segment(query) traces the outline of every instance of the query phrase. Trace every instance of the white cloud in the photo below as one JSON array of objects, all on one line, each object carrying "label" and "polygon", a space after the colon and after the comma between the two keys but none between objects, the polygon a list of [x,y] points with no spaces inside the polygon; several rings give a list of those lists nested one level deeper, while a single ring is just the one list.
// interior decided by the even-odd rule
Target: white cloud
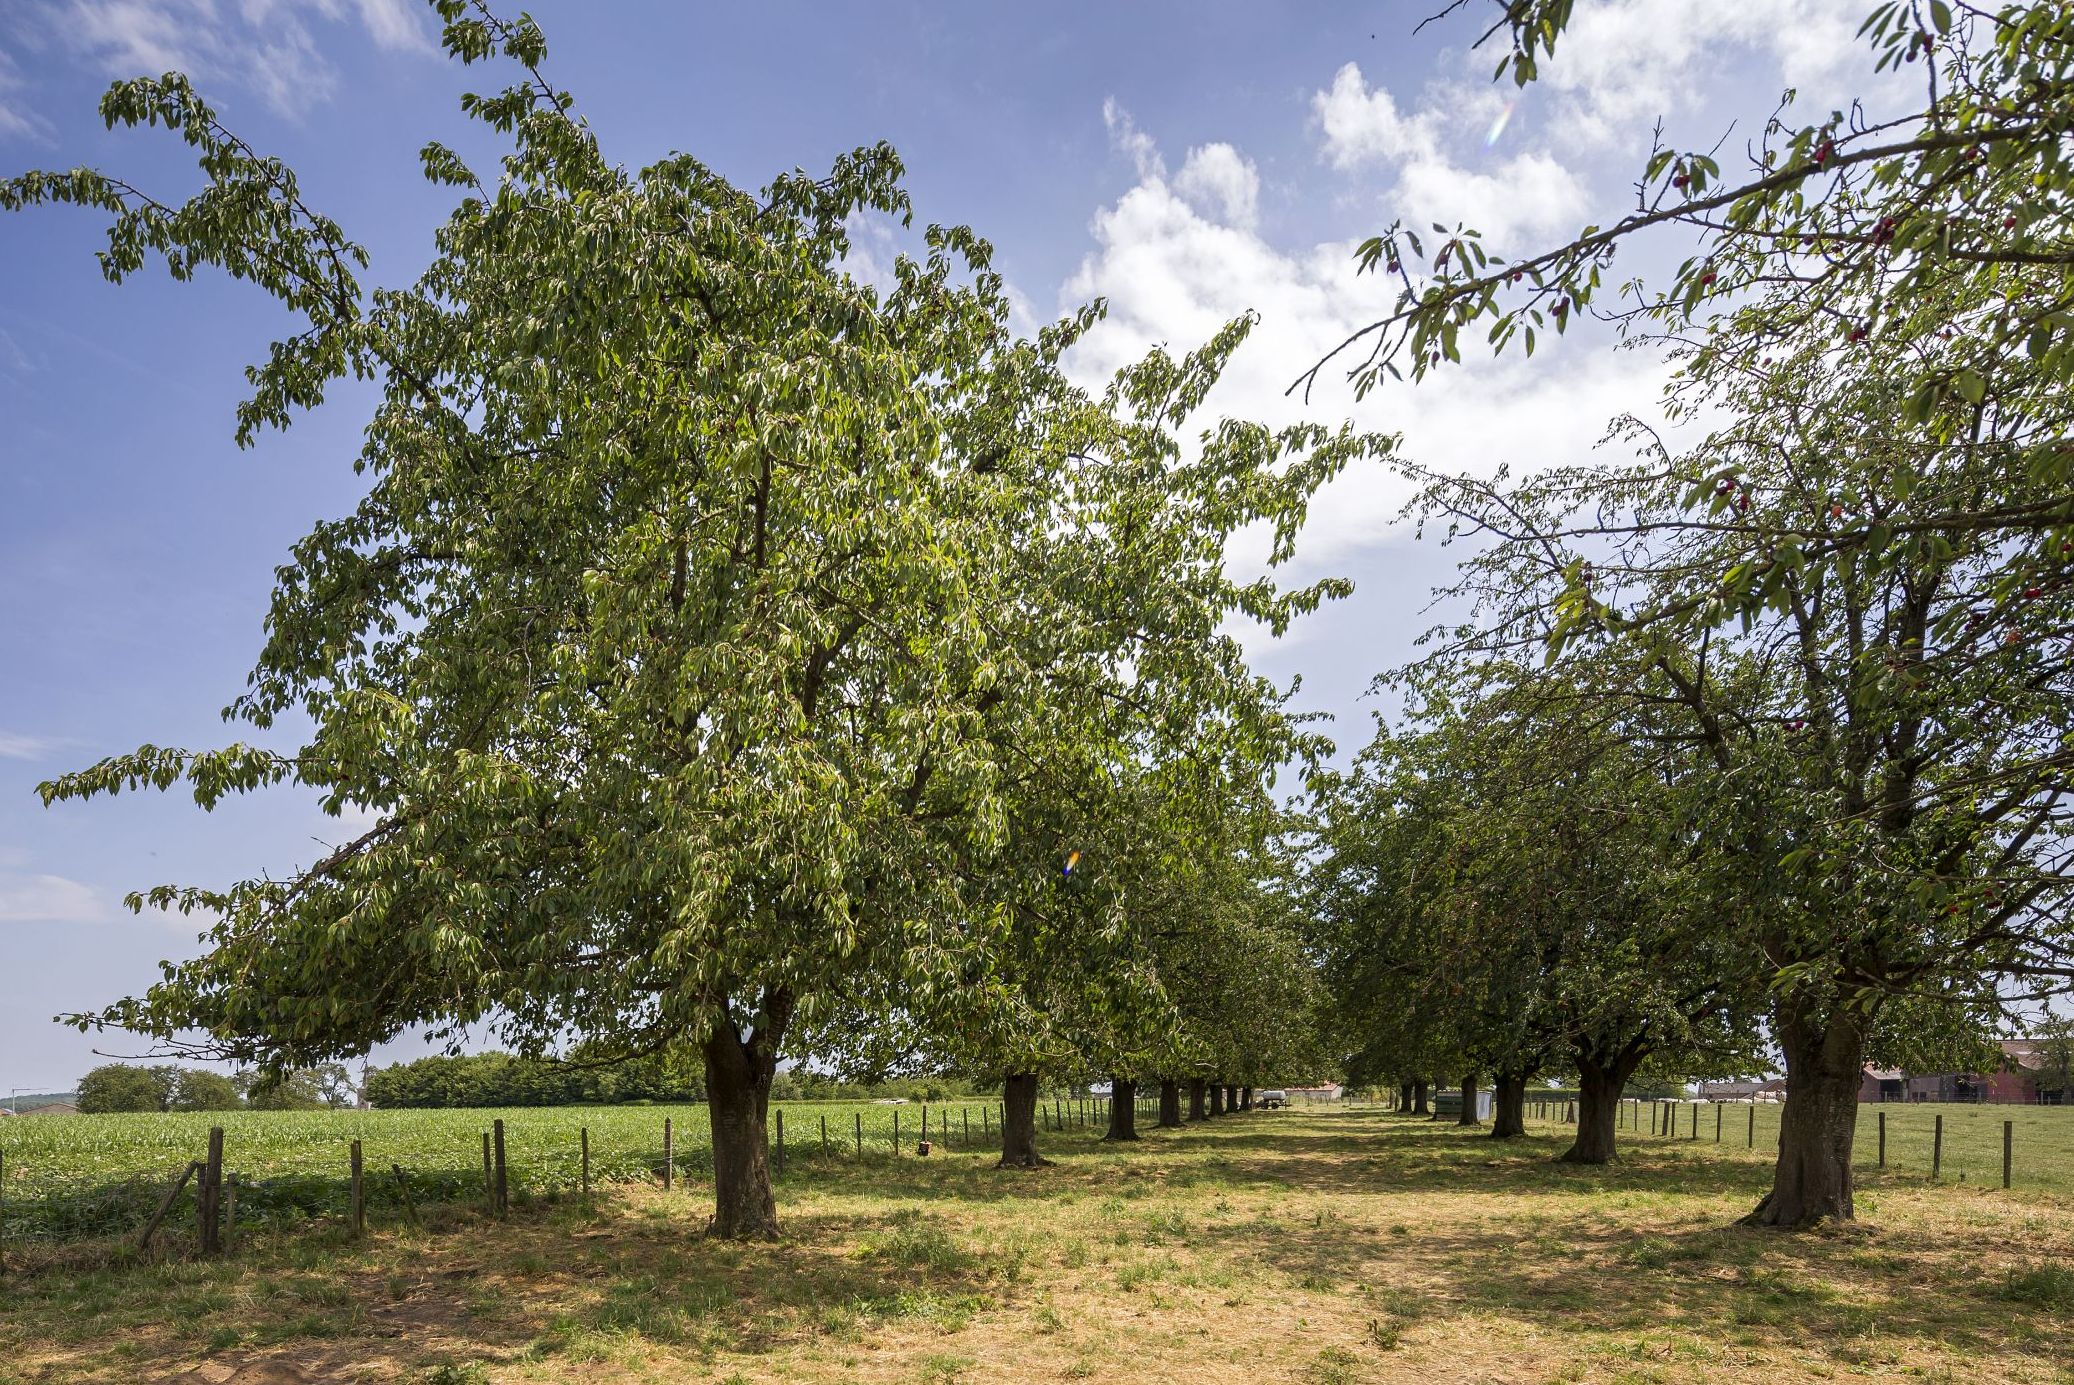
[{"label": "white cloud", "polygon": [[51,38],[114,77],[180,70],[203,83],[234,83],[256,93],[274,111],[295,118],[331,98],[337,88],[337,73],[312,25],[356,24],[379,49],[396,52],[433,52],[433,45],[414,8],[400,0],[246,0],[233,4],[210,0],[71,0],[52,27]]},{"label": "white cloud", "polygon": [[1533,231],[1575,227],[1588,206],[1585,186],[1574,171],[1545,150],[1516,153],[1485,169],[1473,169],[1450,152],[1447,144],[1483,127],[1505,103],[1492,89],[1457,82],[1438,85],[1419,109],[1407,115],[1387,87],[1370,87],[1357,63],[1341,66],[1328,89],[1313,94],[1312,115],[1321,135],[1321,156],[1335,168],[1349,173],[1375,166],[1395,168],[1396,184],[1385,196],[1394,214],[1413,225],[1462,223],[1481,231],[1500,249],[1509,237]]},{"label": "white cloud", "polygon": [[1434,112],[1428,110],[1408,117],[1400,111],[1390,90],[1380,86],[1370,89],[1358,64],[1349,61],[1338,70],[1329,89],[1313,93],[1313,113],[1323,135],[1325,156],[1337,169],[1350,170],[1372,162],[1395,162],[1438,158],[1439,151]]},{"label": "white cloud", "polygon": [[1197,210],[1227,225],[1250,230],[1257,220],[1259,179],[1255,166],[1228,143],[1215,143],[1191,149],[1174,183],[1175,190]]},{"label": "white cloud", "polygon": [[[1486,473],[1505,463],[1517,471],[1580,458],[1596,443],[1613,417],[1626,410],[1649,410],[1666,375],[1662,367],[1634,356],[1617,357],[1609,343],[1548,342],[1530,362],[1516,351],[1497,361],[1475,353],[1415,386],[1391,383],[1358,403],[1330,372],[1309,404],[1285,391],[1294,377],[1351,333],[1381,316],[1394,298],[1394,284],[1355,273],[1351,241],[1284,249],[1261,238],[1251,222],[1226,215],[1227,202],[1182,193],[1183,178],[1165,179],[1158,151],[1149,141],[1134,148],[1141,179],[1092,221],[1095,247],[1061,291],[1066,304],[1102,295],[1109,301],[1109,316],[1077,347],[1070,367],[1085,382],[1096,383],[1158,343],[1180,352],[1202,343],[1227,321],[1250,310],[1261,318],[1206,405],[1205,414],[1247,417],[1273,424],[1352,417],[1361,428],[1404,434],[1402,454],[1432,468]],[[1409,484],[1389,468],[1372,466],[1334,481],[1314,506],[1302,550],[1303,567],[1328,569],[1350,555],[1402,537],[1396,516],[1409,495]],[[1134,140],[1146,138],[1125,119],[1110,119]],[[1233,150],[1222,166],[1250,166]],[[1219,186],[1205,173],[1200,186]]]},{"label": "white cloud", "polygon": [[[1688,0],[1598,0],[1577,6],[1571,25],[1540,74],[1543,85],[1566,98],[1551,125],[1572,139],[1645,145],[1653,118],[1693,110],[1752,60],[1776,74],[1779,85],[1799,88],[1809,104],[1824,110],[1841,98],[1838,82],[1847,75],[1860,85],[1872,78],[1869,51],[1855,36],[1867,6],[1862,0],[1738,0],[1734,3],[1695,4]],[[1759,90],[1758,100],[1768,103],[1778,89]],[[1758,117],[1769,112],[1768,104],[1741,113]]]},{"label": "white cloud", "polygon": [[11,54],[0,48],[0,137],[15,136],[47,143],[52,133],[49,124],[28,107],[22,94],[24,83],[20,69]]},{"label": "white cloud", "polygon": [[0,759],[36,760],[66,743],[57,739],[0,731]]},{"label": "white cloud", "polygon": [[95,888],[57,875],[0,872],[0,923],[78,923],[106,921],[115,914]]},{"label": "white cloud", "polygon": [[1132,157],[1141,181],[1165,177],[1165,167],[1154,140],[1138,128],[1129,113],[1113,97],[1104,99],[1103,118],[1115,146]]}]

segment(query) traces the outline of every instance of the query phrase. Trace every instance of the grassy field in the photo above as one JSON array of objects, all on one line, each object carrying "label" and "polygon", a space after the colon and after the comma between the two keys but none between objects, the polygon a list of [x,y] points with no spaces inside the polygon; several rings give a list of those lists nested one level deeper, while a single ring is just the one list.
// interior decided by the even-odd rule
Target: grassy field
[{"label": "grassy field", "polygon": [[[1936,1121],[1942,1115],[1944,1129],[1940,1177],[1945,1183],[2001,1187],[2004,1121],[2011,1122],[2012,1190],[2046,1192],[2074,1198],[2074,1107],[1893,1103],[1860,1107],[1854,1150],[1855,1165],[1867,1171],[1879,1168],[1879,1131],[1882,1114],[1886,1123],[1886,1169],[1927,1176],[1932,1172]],[[1778,1103],[1675,1103],[1671,1111],[1675,1134],[1652,1133],[1651,1103],[1628,1103],[1619,1135],[1621,1142],[1659,1143],[1668,1146],[1693,1145],[1694,1117],[1698,1117],[1698,1139],[1710,1156],[1745,1157],[1769,1163],[1776,1155],[1781,1107]]]},{"label": "grassy field", "polygon": [[[241,1221],[285,1223],[341,1212],[348,1204],[348,1149],[356,1138],[375,1177],[368,1185],[369,1206],[376,1219],[402,1215],[402,1196],[387,1173],[393,1163],[405,1168],[416,1202],[473,1202],[482,1198],[482,1136],[503,1119],[512,1192],[519,1200],[573,1193],[581,1183],[581,1130],[589,1129],[593,1180],[602,1183],[653,1180],[664,1163],[664,1121],[671,1121],[673,1160],[681,1177],[711,1171],[706,1107],[691,1105],[437,1110],[181,1113],[25,1118],[0,1124],[0,1157],[5,1161],[0,1244],[87,1239],[142,1228],[165,1189],[189,1161],[203,1157],[211,1125],[225,1127],[225,1173],[239,1178]],[[780,1106],[791,1161],[892,1158],[897,1144],[911,1154],[926,1117],[932,1139],[953,1145],[991,1146],[998,1135],[994,1102],[976,1099],[928,1106],[799,1102]],[[1093,1102],[1046,1104],[1046,1123],[1071,1127],[1096,1119]],[[176,1222],[189,1215],[191,1193],[174,1209]],[[1141,1106],[1145,1122],[1156,1118],[1156,1106]]]},{"label": "grassy field", "polygon": [[386,1226],[355,1244],[333,1224],[259,1233],[227,1261],[148,1263],[63,1247],[35,1249],[8,1279],[0,1322],[0,1381],[410,1382],[688,1381],[755,1382],[1234,1381],[1773,1382],[1815,1380],[2074,1382],[2074,1202],[1869,1173],[1858,1226],[1793,1237],[1734,1228],[1766,1179],[1759,1160],[1703,1142],[1637,1141],[1624,1164],[1596,1171],[1552,1165],[1558,1131],[1500,1144],[1452,1126],[1356,1108],[1251,1114],[1113,1149],[1078,1131],[1046,1139],[1058,1167],[1031,1173],[995,1172],[984,1154],[796,1165],[780,1182],[784,1243],[742,1247],[701,1239],[708,1189],[624,1185],[593,1201],[541,1198],[497,1224],[459,1206],[435,1210],[423,1231]]}]

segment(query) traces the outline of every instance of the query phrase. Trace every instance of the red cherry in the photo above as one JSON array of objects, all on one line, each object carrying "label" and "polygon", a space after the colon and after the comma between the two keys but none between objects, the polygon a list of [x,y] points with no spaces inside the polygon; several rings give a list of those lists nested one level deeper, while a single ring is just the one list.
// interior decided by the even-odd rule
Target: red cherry
[{"label": "red cherry", "polygon": [[1868,334],[1868,329],[1862,325],[1854,325],[1849,331],[1847,339],[1851,342],[1858,342],[1864,340]]},{"label": "red cherry", "polygon": [[1830,515],[1832,519],[1840,519],[1844,513],[1844,507],[1840,504],[1833,504],[1830,507]]},{"label": "red cherry", "polygon": [[1698,282],[1701,287],[1710,287],[1718,280],[1716,271],[1709,269],[1699,276]]},{"label": "red cherry", "polygon": [[2005,217],[2003,224],[2004,229],[2014,229],[2018,223],[2018,217],[2012,214]]},{"label": "red cherry", "polygon": [[2032,586],[2025,589],[2023,594],[2026,600],[2033,600],[2037,599],[2043,595],[2043,591],[2041,587]]},{"label": "red cherry", "polygon": [[1824,166],[1835,155],[1835,149],[1832,138],[1824,137],[1815,150],[1814,159],[1817,167]]},{"label": "red cherry", "polygon": [[1399,271],[1400,267],[1399,261],[1393,258],[1387,262],[1387,270],[1394,273]]}]

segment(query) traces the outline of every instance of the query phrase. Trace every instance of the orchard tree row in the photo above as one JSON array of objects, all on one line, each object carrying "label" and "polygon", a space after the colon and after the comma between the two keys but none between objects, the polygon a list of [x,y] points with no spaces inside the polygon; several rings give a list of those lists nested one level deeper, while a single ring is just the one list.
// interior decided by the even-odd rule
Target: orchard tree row
[{"label": "orchard tree row", "polygon": [[306,199],[295,173],[230,131],[181,75],[117,83],[101,103],[109,126],[164,126],[196,155],[202,188],[182,202],[89,168],[0,183],[0,207],[75,204],[106,216],[102,271],[118,283],[160,261],[180,280],[212,267],[274,296],[297,323],[251,372],[238,443],[320,405],[337,381],[370,380],[380,396],[354,464],[368,488],[353,512],[315,526],[281,566],[250,687],[224,711],[252,737],[220,748],[143,747],[42,786],[46,802],[182,787],[200,804],[292,783],[374,824],[308,868],[212,888],[167,883],[131,900],[208,919],[207,950],[140,996],[76,1021],[137,1031],[175,1049],[284,1071],[357,1054],[408,1029],[450,1037],[483,1025],[528,1057],[583,1046],[595,1062],[692,1059],[710,1104],[719,1236],[776,1234],[764,1119],[777,1064],[789,1054],[880,1073],[923,1062],[1004,1082],[1004,1164],[1037,1164],[1035,1095],[1047,1073],[1245,1083],[1298,1065],[1316,988],[1276,894],[1277,773],[1326,749],[1243,660],[1233,624],[1283,629],[1343,586],[1284,587],[1226,572],[1225,546],[1241,528],[1270,535],[1275,563],[1288,559],[1316,489],[1390,443],[1343,428],[1226,423],[1182,434],[1251,324],[1238,320],[1186,356],[1155,351],[1094,392],[1069,382],[1060,359],[1102,315],[1098,303],[1023,339],[985,241],[965,228],[928,226],[882,280],[865,283],[844,267],[858,219],[911,220],[898,157],[881,145],[747,191],[685,154],[634,171],[613,162],[543,68],[545,41],[530,19],[439,0],[447,52],[516,73],[513,84],[464,104],[509,150],[493,169],[428,142],[422,171],[457,198],[416,281],[375,287],[361,246]]},{"label": "orchard tree row", "polygon": [[[1616,429],[1632,459],[1480,480],[1421,473],[1416,517],[1464,543],[1456,628],[1438,632],[1431,656],[1390,679],[1404,710],[1349,773],[1325,784],[1313,886],[1320,938],[1370,1075],[1488,1071],[1502,1095],[1498,1134],[1516,1127],[1521,1078],[1574,1071],[1583,1091],[1574,1160],[1610,1158],[1620,1085],[1646,1063],[1695,1073],[1747,1067],[1767,1048],[1782,1056],[1789,1084],[1774,1186],[1750,1220],[1787,1226],[1852,1215],[1851,1147],[1863,1064],[1965,1061],[1976,1036],[2037,1013],[2074,979],[2069,899],[2069,775],[2074,769],[2074,404],[2074,203],[2074,10],[1929,2],[1873,7],[1862,32],[1874,68],[1920,75],[1920,100],[1890,118],[1867,114],[1895,92],[1797,126],[1783,104],[1730,169],[1708,154],[1659,146],[1641,175],[1634,209],[1563,244],[1505,257],[1467,228],[1425,239],[1397,225],[1366,247],[1366,263],[1401,280],[1396,310],[1361,336],[1360,384],[1447,367],[1475,330],[1501,351],[1596,314],[1678,363],[1668,413],[1698,440],[1671,444],[1636,422]],[[1487,38],[1510,47],[1500,70],[1527,84],[1567,32],[1571,0],[1496,5]],[[1658,291],[1632,280],[1602,306],[1604,276],[1625,249],[1662,231],[1702,247]]]}]

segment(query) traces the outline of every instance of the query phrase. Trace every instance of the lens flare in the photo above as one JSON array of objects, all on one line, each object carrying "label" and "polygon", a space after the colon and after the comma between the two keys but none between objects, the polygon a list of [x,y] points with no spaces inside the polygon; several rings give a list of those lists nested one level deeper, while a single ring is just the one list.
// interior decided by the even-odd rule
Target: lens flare
[{"label": "lens flare", "polygon": [[1517,106],[1517,99],[1507,103],[1495,118],[1486,135],[1485,144],[1487,149],[1493,148],[1502,136]]},{"label": "lens flare", "polygon": [[1077,849],[1070,852],[1065,862],[1062,874],[1070,877],[1082,855]]}]

